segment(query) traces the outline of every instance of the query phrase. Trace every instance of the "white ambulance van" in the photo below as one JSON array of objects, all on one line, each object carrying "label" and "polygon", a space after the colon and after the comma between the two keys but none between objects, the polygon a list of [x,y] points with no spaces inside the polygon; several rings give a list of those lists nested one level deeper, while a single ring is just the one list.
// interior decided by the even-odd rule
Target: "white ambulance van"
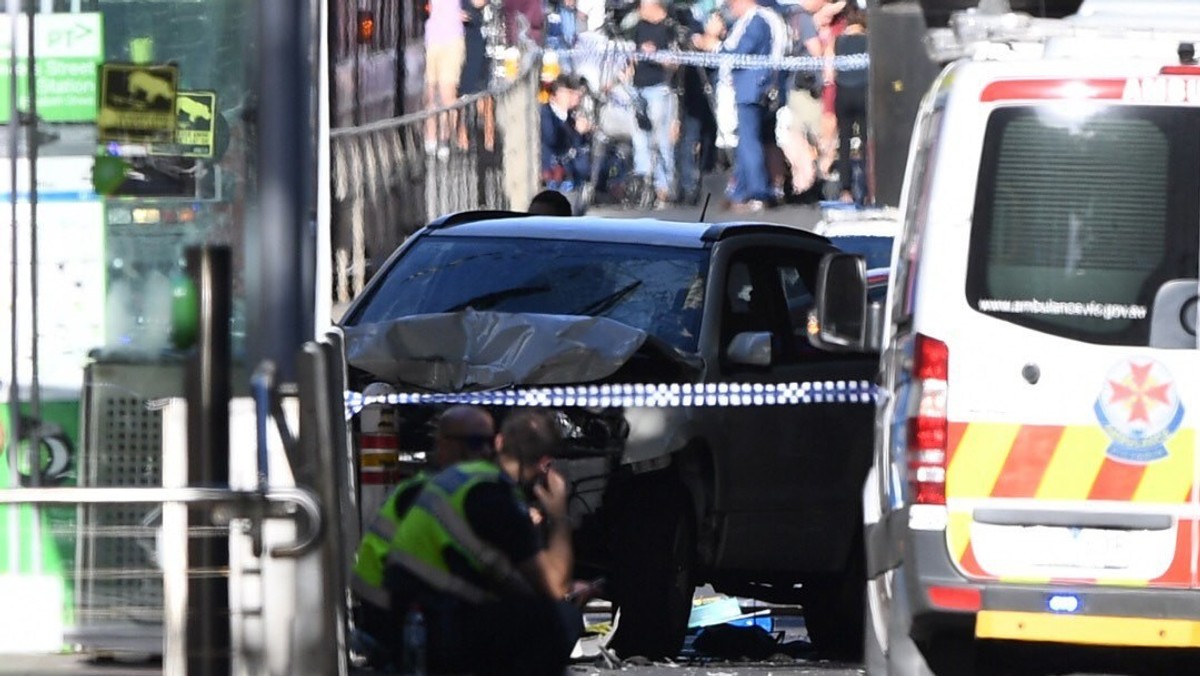
[{"label": "white ambulance van", "polygon": [[1200,3],[1087,2],[1074,18],[1044,21],[1016,15],[965,15],[931,43],[963,52],[941,74],[920,108],[905,178],[902,230],[896,248],[886,306],[871,311],[862,298],[837,289],[865,289],[861,260],[827,260],[816,318],[825,344],[877,348],[881,349],[875,464],[863,490],[868,559],[866,657],[869,674],[983,674],[996,658],[1027,651],[1175,654],[1171,649],[1200,649],[1200,457],[1195,446],[1200,407],[1200,359],[1196,331],[1200,229],[1200,68],[1193,57],[1200,40]]}]

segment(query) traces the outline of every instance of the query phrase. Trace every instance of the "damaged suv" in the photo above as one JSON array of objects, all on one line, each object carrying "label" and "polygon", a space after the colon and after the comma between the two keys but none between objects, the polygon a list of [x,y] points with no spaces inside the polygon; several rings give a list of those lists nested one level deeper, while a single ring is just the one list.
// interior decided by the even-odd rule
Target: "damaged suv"
[{"label": "damaged suv", "polygon": [[[536,217],[510,212],[469,212],[441,218],[409,238],[392,256],[342,320],[354,390],[380,381],[401,392],[493,392],[509,388],[612,383],[663,385],[762,384],[871,380],[878,368],[875,357],[818,350],[810,337],[810,312],[823,257],[838,250],[823,237],[782,225],[682,223],[652,220]],[[560,410],[569,445],[557,464],[569,481],[578,573],[608,576],[608,592],[623,614],[612,647],[621,655],[674,656],[683,644],[695,585],[709,582],[719,591],[774,602],[803,604],[810,637],[827,654],[852,657],[862,648],[863,563],[861,493],[872,449],[873,407],[859,403],[638,407],[590,401]],[[397,406],[395,412],[402,453],[428,447],[428,423],[437,412],[426,407]]]}]

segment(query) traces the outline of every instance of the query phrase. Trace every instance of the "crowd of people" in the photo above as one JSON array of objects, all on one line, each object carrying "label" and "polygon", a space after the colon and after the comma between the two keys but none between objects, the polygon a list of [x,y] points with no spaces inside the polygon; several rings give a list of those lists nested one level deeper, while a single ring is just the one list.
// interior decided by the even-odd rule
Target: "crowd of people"
[{"label": "crowd of people", "polygon": [[[600,194],[642,207],[698,204],[703,197],[702,178],[726,164],[731,170],[726,196],[732,211],[756,212],[788,200],[816,201],[835,178],[840,201],[859,202],[865,196],[851,163],[854,138],[866,149],[867,72],[861,68],[836,68],[837,57],[867,54],[867,15],[854,0],[636,0],[622,6],[603,0],[503,0],[500,5],[510,44],[541,45],[563,74],[548,81],[541,113],[540,164],[542,186],[570,193]],[[487,89],[492,67],[485,48],[484,11],[492,0],[429,0],[426,27],[426,101],[429,109],[445,106],[466,95]],[[736,63],[736,57],[814,57],[802,69],[774,69]],[[446,155],[451,129],[438,117],[431,117],[426,128],[426,151]],[[681,52],[721,54],[704,65],[681,64],[670,57]],[[639,58],[613,45],[632,45]]]},{"label": "crowd of people", "polygon": [[[595,20],[595,12],[577,8],[575,0],[560,0],[548,25],[547,46],[575,50],[576,58],[562,60],[563,75],[549,83],[549,98],[542,111],[542,176],[544,186],[569,191],[591,183],[596,190],[612,189],[607,179],[623,170],[614,166],[610,147],[598,147],[595,134],[608,141],[629,138],[633,158],[623,190],[641,195],[640,206],[698,203],[702,196],[701,177],[714,171],[723,150],[732,171],[727,191],[728,206],[735,211],[756,212],[790,199],[819,200],[825,183],[836,177],[841,202],[861,201],[865,189],[854,183],[852,140],[866,140],[867,72],[863,69],[836,67],[837,57],[867,54],[866,13],[851,1],[802,0],[790,5],[775,0],[722,0],[719,6],[701,0],[690,6],[673,6],[670,0],[643,0],[621,20]],[[675,64],[669,55],[680,51],[779,58],[794,56],[816,57],[800,70],[772,69],[732,62],[723,67]],[[614,39],[630,42],[641,58],[621,58],[614,68],[614,51],[604,52],[601,69],[586,69],[586,53]]]}]

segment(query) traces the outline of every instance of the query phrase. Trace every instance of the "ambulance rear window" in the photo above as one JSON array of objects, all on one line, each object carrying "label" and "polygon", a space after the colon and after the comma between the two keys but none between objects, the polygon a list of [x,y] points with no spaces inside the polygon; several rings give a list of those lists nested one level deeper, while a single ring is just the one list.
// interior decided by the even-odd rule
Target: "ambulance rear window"
[{"label": "ambulance rear window", "polygon": [[986,132],[972,226],[967,287],[967,297],[973,308],[990,316],[1055,335],[1098,344],[1147,345],[1156,293],[1166,281],[1197,278],[1198,198],[1200,182],[1200,111],[1187,108],[1111,106],[1083,109],[1068,103],[1031,107],[1008,107],[993,111]]}]

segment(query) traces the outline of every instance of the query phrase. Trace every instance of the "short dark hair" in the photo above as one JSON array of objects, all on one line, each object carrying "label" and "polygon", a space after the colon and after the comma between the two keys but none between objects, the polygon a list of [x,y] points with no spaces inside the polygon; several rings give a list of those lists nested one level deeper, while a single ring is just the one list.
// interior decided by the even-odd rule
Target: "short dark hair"
[{"label": "short dark hair", "polygon": [[519,409],[510,413],[505,419],[501,427],[502,446],[499,452],[514,458],[525,464],[535,463],[544,458],[556,455],[562,442],[561,430],[551,414],[546,411],[538,409]]},{"label": "short dark hair", "polygon": [[534,215],[559,216],[569,216],[573,215],[572,205],[565,195],[555,190],[547,189],[537,194],[531,201],[527,213]]},{"label": "short dark hair", "polygon": [[566,74],[561,74],[547,84],[547,92],[552,95],[556,93],[559,89],[565,89],[576,90],[580,88],[579,82],[571,76]]}]

